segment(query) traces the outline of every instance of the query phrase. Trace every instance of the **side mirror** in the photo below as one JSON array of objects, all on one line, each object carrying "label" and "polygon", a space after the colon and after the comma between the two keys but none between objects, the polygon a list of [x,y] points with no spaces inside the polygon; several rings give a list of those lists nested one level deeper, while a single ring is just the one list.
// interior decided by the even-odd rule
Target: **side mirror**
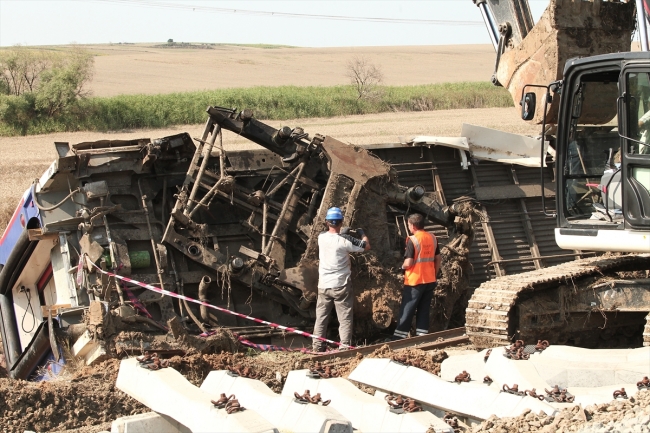
[{"label": "side mirror", "polygon": [[536,102],[536,93],[530,92],[524,95],[520,103],[521,107],[522,107],[521,112],[521,116],[523,120],[528,121],[533,119],[535,114]]}]

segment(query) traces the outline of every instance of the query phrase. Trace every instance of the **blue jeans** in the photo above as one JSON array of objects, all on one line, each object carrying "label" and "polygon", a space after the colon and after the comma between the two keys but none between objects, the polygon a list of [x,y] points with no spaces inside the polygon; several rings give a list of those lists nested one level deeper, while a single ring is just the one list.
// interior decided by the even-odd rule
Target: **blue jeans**
[{"label": "blue jeans", "polygon": [[434,282],[413,286],[404,286],[403,291],[402,300],[400,308],[398,324],[393,337],[394,340],[407,338],[411,327],[412,318],[415,313],[416,317],[416,335],[424,335],[428,333],[429,325],[429,314],[435,288],[438,283]]}]

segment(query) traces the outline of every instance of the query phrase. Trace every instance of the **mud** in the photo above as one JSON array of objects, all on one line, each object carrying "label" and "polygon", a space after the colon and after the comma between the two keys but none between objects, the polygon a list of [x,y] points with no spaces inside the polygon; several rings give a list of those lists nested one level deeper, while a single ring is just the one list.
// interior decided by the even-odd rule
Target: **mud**
[{"label": "mud", "polygon": [[403,276],[395,270],[402,264],[402,258],[386,258],[381,263],[374,253],[370,252],[353,257],[352,270],[352,282],[355,295],[354,314],[354,336],[363,336],[363,338],[372,338],[377,331],[389,328],[395,321],[398,315],[401,298],[401,290],[403,283]]}]

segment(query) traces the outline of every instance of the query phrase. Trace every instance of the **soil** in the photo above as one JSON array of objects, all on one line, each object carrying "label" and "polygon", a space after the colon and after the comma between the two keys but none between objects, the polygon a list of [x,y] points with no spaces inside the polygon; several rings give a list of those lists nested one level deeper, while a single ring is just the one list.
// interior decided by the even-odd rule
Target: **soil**
[{"label": "soil", "polygon": [[[592,429],[600,431],[640,431],[621,424],[628,420],[644,416],[647,422],[650,411],[650,392],[644,389],[628,399],[618,399],[606,404],[588,406],[583,409],[578,406],[563,409],[560,413],[553,417],[541,413],[537,414],[528,411],[516,418],[500,418],[492,417],[482,423],[474,432],[514,433],[525,432],[563,433],[576,431],[580,429]],[[599,429],[602,425],[612,422],[620,425],[611,430]]]},{"label": "soil", "polygon": [[114,387],[120,361],[112,359],[91,368],[83,368],[74,374],[66,375],[51,381],[37,383],[5,379],[0,379],[0,424],[5,433],[21,433],[26,430],[43,432],[69,429],[95,425],[112,421],[117,417],[147,412],[147,408]]}]

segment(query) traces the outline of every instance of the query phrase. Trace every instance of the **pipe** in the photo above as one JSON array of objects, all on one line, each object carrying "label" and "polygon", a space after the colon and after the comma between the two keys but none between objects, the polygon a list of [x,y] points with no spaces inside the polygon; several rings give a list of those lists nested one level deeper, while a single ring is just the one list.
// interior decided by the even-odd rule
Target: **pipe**
[{"label": "pipe", "polygon": [[[171,249],[169,257],[172,267],[172,272],[174,276],[174,282],[176,290],[176,293],[181,293],[180,287],[180,283],[178,273],[176,267],[174,255],[173,251]],[[183,309],[184,302],[180,299],[178,299],[179,311],[182,319],[186,319]]]},{"label": "pipe", "polygon": [[10,378],[19,379],[27,380],[38,366],[45,355],[51,351],[51,347],[49,337],[49,330],[47,322],[42,322],[36,332],[34,337],[26,349],[13,365],[9,371]]},{"label": "pipe", "polygon": [[294,194],[296,189],[299,182],[298,178],[299,179],[305,166],[305,162],[301,162],[297,168],[299,169],[297,174],[294,179],[289,192],[286,198],[282,209],[279,215],[269,240],[269,242],[266,246],[266,250],[262,251],[267,256],[271,250],[272,246],[275,241],[277,234],[281,225],[283,225],[283,218],[287,211],[290,201]]},{"label": "pipe", "polygon": [[[188,313],[190,317],[201,331],[204,333],[208,332],[207,331],[206,327],[201,323],[190,308],[187,301],[183,298],[183,302]],[[181,295],[184,296],[184,283],[182,279],[180,281],[180,285],[179,290]]]},{"label": "pipe", "polygon": [[[202,278],[199,284],[198,292],[199,300],[203,302],[208,302],[207,292],[210,284],[212,280],[209,276],[205,275]],[[208,308],[202,304],[200,307],[200,313],[201,317],[205,323],[210,323],[210,318],[208,312]]]},{"label": "pipe", "polygon": [[39,210],[44,211],[52,211],[56,209],[62,205],[70,198],[75,194],[81,191],[81,188],[77,188],[69,193],[67,196],[58,203],[54,205],[47,207],[42,206],[39,204],[37,199],[35,195],[33,201],[35,205]]},{"label": "pipe", "polygon": [[[223,147],[221,129],[218,125],[218,131],[220,139],[220,156],[219,154],[220,162],[220,173],[218,181],[214,184],[212,188],[206,193],[199,203],[195,205],[189,213],[186,212],[186,215],[191,219],[194,213],[200,208],[205,206],[209,207],[210,204],[213,197],[218,191],[225,177],[225,153]],[[197,176],[197,178],[194,185],[197,186],[200,184],[200,180]]]},{"label": "pipe", "polygon": [[186,186],[191,180],[194,169],[196,166],[199,158],[202,153],[203,148],[203,144],[207,138],[214,123],[212,121],[210,117],[207,119],[204,131],[199,141],[200,145],[197,147],[189,166],[188,172],[182,174],[186,174],[186,178],[183,186]]},{"label": "pipe", "polygon": [[225,152],[223,146],[221,127],[219,126],[218,132],[219,134],[219,147],[220,153],[219,157],[220,163],[220,178],[224,178],[225,168]]},{"label": "pipe", "polygon": [[[152,251],[154,256],[158,276],[161,289],[165,290],[164,282],[162,276],[163,272],[164,272],[161,266],[156,243],[154,239],[153,233],[150,220],[148,207],[146,203],[147,196],[143,194],[140,179],[138,179],[138,185],[142,203],[143,209],[147,223],[148,230],[152,247]],[[163,212],[164,215],[164,209]]]},{"label": "pipe", "polygon": [[270,198],[271,197],[283,186],[286,184],[291,177],[294,177],[294,180],[297,180],[300,176],[301,175],[296,176],[297,171],[298,172],[303,170],[302,169],[301,165],[298,165],[286,176],[270,191],[266,193],[266,196]]},{"label": "pipe", "polygon": [[[488,8],[487,7],[485,0],[474,0],[474,2],[480,10],[489,35],[495,51],[497,50],[499,44],[498,42],[499,38],[498,33],[496,27],[495,27]],[[636,0],[641,1],[643,0]]]},{"label": "pipe", "polygon": [[639,36],[641,47],[641,51],[649,51],[648,35],[647,30],[647,24],[646,17],[643,0],[636,0],[637,22],[638,22]]},{"label": "pipe", "polygon": [[[203,159],[201,165],[194,181],[194,183],[188,199],[188,203],[184,212],[186,216],[190,210],[189,208],[192,204],[200,186],[200,182],[203,175],[206,169],[217,135],[220,135],[221,128],[218,124],[210,137],[210,141],[206,143],[201,139],[201,153],[203,153]],[[204,151],[204,145],[207,144],[207,151]]]},{"label": "pipe", "polygon": [[268,203],[266,198],[265,196],[264,201],[262,207],[262,234],[261,239],[262,245],[260,250],[265,251],[266,247],[267,229],[267,221]]}]

